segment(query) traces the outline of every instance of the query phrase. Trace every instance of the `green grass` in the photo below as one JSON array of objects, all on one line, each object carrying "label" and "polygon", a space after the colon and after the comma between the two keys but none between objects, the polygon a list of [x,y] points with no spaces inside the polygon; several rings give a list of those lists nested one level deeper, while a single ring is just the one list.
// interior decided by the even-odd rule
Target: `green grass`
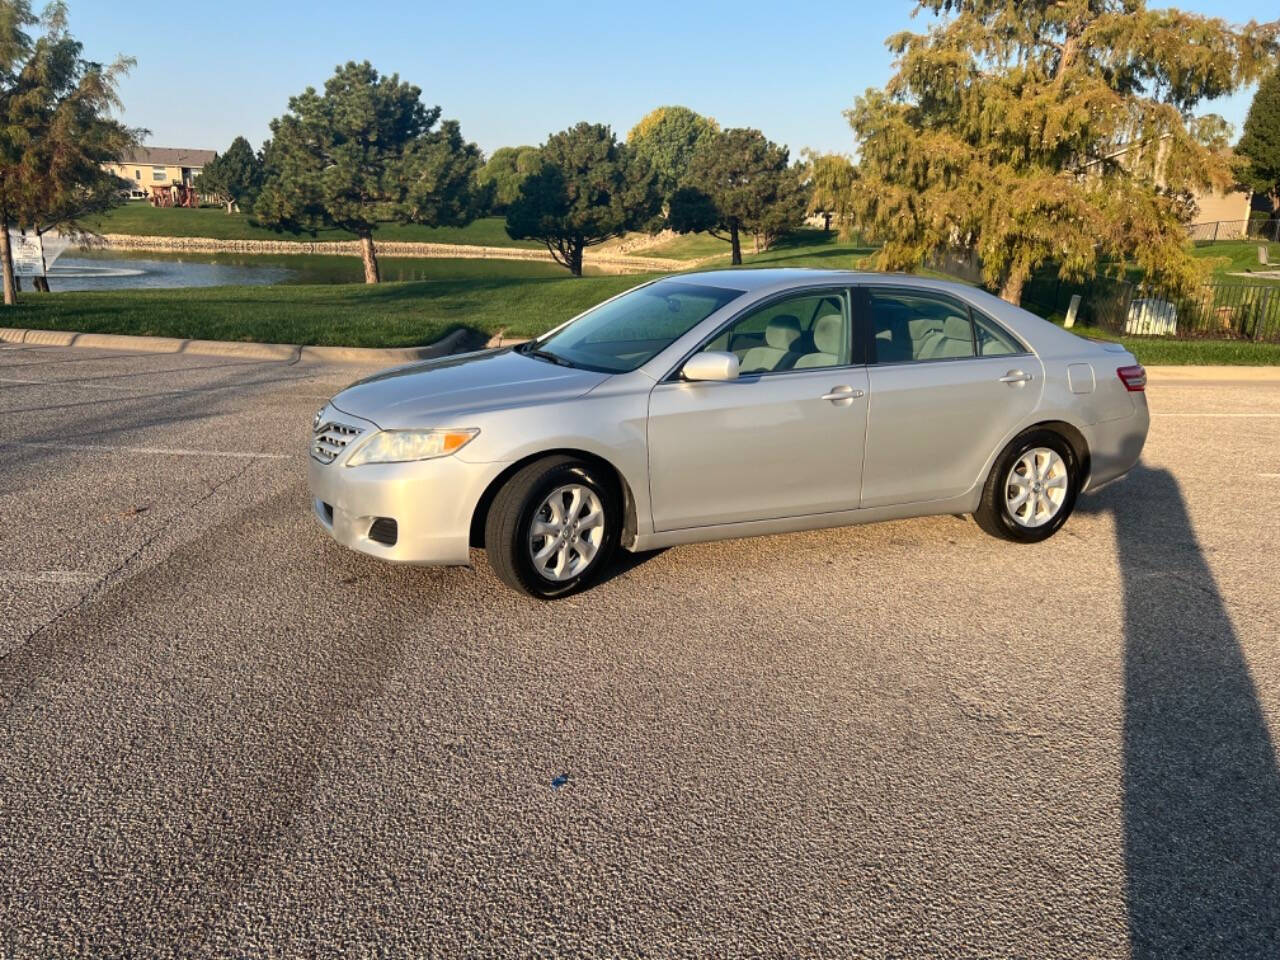
[{"label": "green grass", "polygon": [[1193,249],[1194,256],[1213,262],[1213,275],[1215,280],[1231,282],[1280,282],[1266,278],[1233,276],[1240,273],[1253,273],[1261,270],[1280,271],[1280,243],[1267,243],[1269,266],[1259,265],[1257,253],[1260,241],[1232,241],[1198,246]]},{"label": "green grass", "polygon": [[[354,234],[338,230],[319,230],[315,234],[279,232],[258,224],[245,214],[227,214],[220,208],[155,208],[144,202],[134,201],[114,209],[87,224],[97,232],[152,236],[195,237],[230,240],[274,240],[337,241],[354,239]],[[525,248],[537,248],[541,245],[532,241],[515,241],[507,236],[503,218],[491,217],[480,219],[465,227],[444,227],[434,228],[416,225],[384,224],[375,232],[375,240],[443,243]]]},{"label": "green grass", "polygon": [[646,279],[640,276],[554,277],[539,278],[494,274],[487,277],[473,276],[418,282],[386,283],[375,286],[344,284],[196,288],[22,295],[19,305],[0,314],[0,322],[11,327],[242,341],[381,347],[413,346],[431,343],[455,328],[466,327],[489,333],[505,330],[510,336],[533,336],[550,328],[586,308]]},{"label": "green grass", "polygon": [[[1280,343],[1266,342],[1261,343],[1239,340],[1186,339],[1162,337],[1139,337],[1119,335],[1101,328],[1076,326],[1070,331],[1081,336],[1121,343],[1144,365],[1234,365],[1257,366],[1280,365]],[[1061,323],[1060,318],[1053,318],[1056,323]]]},{"label": "green grass", "polygon": [[[116,291],[87,293],[23,294],[19,305],[0,317],[6,326],[231,340],[381,347],[423,345],[458,327],[519,337],[536,335],[586,308],[654,275],[571,277],[551,265],[489,260],[404,261],[403,282],[387,282],[373,287],[355,283],[310,283],[294,285]],[[1123,337],[1090,327],[1079,327],[1075,333],[1121,342],[1146,364],[1280,364],[1280,344],[1222,340]],[[806,229],[784,239],[764,254],[744,254],[744,267],[859,267],[872,248]],[[304,279],[327,279],[331,269],[346,276],[345,266],[359,267],[354,258],[296,257],[323,262],[324,272],[303,272]],[[217,211],[153,211],[155,214],[223,214]],[[707,238],[691,237],[689,250]]]}]

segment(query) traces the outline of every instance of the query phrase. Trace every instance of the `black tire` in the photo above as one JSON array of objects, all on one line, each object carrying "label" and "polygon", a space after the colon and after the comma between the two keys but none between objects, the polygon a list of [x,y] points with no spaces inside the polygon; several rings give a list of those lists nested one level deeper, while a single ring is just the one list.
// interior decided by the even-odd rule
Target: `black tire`
[{"label": "black tire", "polygon": [[[589,586],[608,564],[619,541],[622,513],[620,499],[615,484],[599,467],[568,456],[549,456],[529,464],[510,477],[493,500],[485,521],[484,542],[489,562],[499,579],[512,588],[539,599],[551,599],[564,596]],[[582,484],[599,497],[604,513],[604,534],[596,554],[579,574],[565,581],[547,578],[536,568],[528,546],[530,527],[538,510],[555,489],[566,484]]]},{"label": "black tire", "polygon": [[[1057,432],[1042,428],[1033,428],[1016,437],[996,459],[983,490],[980,505],[974,516],[976,522],[987,533],[1000,538],[1021,543],[1032,543],[1044,541],[1058,531],[1070,516],[1076,501],[1081,480],[1079,461],[1072,446]],[[1056,451],[1066,465],[1068,484],[1064,498],[1057,512],[1049,521],[1038,527],[1027,527],[1013,518],[1008,507],[1005,486],[1010,472],[1021,457],[1030,450],[1039,447],[1048,448]]]}]

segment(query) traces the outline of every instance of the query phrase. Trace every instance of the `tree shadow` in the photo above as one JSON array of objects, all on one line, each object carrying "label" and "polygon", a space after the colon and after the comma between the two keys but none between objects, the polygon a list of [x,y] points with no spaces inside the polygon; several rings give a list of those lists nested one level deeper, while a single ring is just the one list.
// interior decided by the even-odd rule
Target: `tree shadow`
[{"label": "tree shadow", "polygon": [[1113,511],[1124,592],[1125,628],[1124,816],[1131,947],[1134,958],[1255,958],[1280,955],[1280,769],[1258,696],[1225,603],[1197,539],[1178,484],[1168,471],[1138,468],[1131,479],[1092,498],[1086,509]]}]

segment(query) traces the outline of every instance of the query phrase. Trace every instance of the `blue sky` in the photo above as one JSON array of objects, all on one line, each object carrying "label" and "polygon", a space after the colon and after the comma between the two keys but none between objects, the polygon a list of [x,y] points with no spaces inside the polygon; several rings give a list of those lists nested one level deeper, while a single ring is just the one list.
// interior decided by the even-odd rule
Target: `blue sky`
[{"label": "blue sky", "polygon": [[[621,136],[654,105],[682,103],[729,126],[754,126],[798,153],[802,147],[851,152],[854,145],[842,113],[867,86],[883,86],[892,68],[883,40],[895,31],[922,27],[905,0],[786,3],[780,1],[589,3],[578,5],[362,0],[226,0],[173,15],[105,0],[70,0],[72,27],[92,59],[107,60],[122,52],[136,58],[138,65],[122,87],[127,122],[151,130],[151,145],[223,149],[237,133],[258,145],[267,134],[269,120],[285,110],[289,96],[311,85],[320,86],[339,61],[369,59],[381,72],[396,72],[422,88],[424,99],[460,121],[464,134],[488,153],[501,145],[541,142],[548,134],[581,120],[609,123]],[[1179,6],[1238,22],[1280,16],[1275,0],[1184,0]],[[1252,94],[1246,93],[1209,105],[1240,128]]]}]

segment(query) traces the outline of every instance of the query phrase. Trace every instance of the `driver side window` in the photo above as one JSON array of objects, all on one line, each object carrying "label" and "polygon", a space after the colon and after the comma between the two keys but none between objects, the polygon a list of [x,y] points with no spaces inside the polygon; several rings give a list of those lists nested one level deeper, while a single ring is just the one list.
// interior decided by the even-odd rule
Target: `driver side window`
[{"label": "driver side window", "polygon": [[731,352],[738,357],[740,374],[744,375],[849,365],[851,345],[849,317],[844,292],[812,292],[775,301],[740,318],[706,345],[703,350]]}]

